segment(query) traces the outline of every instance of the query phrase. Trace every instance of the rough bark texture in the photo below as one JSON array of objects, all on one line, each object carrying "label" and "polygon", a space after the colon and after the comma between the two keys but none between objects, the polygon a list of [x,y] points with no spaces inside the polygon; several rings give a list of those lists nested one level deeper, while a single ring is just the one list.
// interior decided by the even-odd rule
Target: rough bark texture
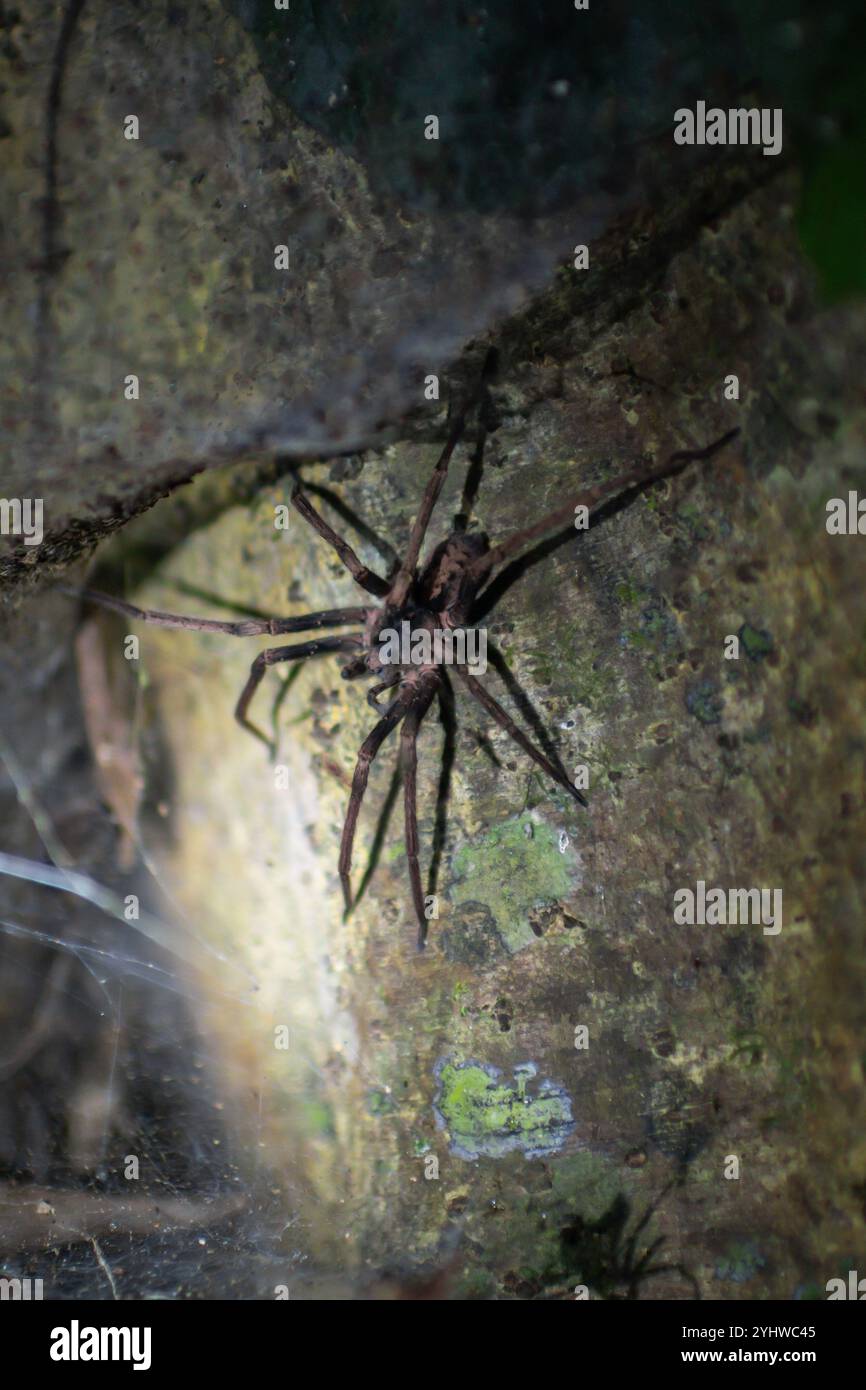
[{"label": "rough bark texture", "polygon": [[[419,378],[443,365],[477,332],[542,285],[569,244],[597,233],[615,208],[636,200],[639,182],[620,192],[577,189],[564,212],[521,220],[510,210],[416,209],[372,190],[362,167],[298,118],[265,78],[252,39],[218,0],[189,13],[172,4],[102,6],[69,0],[48,24],[43,6],[25,4],[0,17],[5,37],[2,64],[6,194],[15,216],[4,220],[4,261],[9,275],[3,355],[6,495],[44,497],[47,535],[39,553],[18,544],[0,558],[5,583],[25,580],[29,566],[68,560],[204,468],[277,449],[294,453],[342,452],[374,439],[419,393]],[[139,122],[136,139],[125,138],[130,115]],[[51,79],[60,84],[52,126]],[[276,268],[278,248],[288,251],[288,267]],[[68,43],[57,43],[68,15]],[[426,146],[419,116],[416,143]]]},{"label": "rough bark texture", "polygon": [[[625,252],[620,294],[582,304],[571,277],[534,314],[508,327],[477,516],[495,538],[639,454],[712,439],[736,421],[743,436],[723,457],[644,494],[531,566],[490,614],[490,632],[555,736],[567,767],[588,764],[590,810],[583,814],[541,779],[476,709],[463,703],[438,919],[426,955],[415,955],[398,812],[360,911],[341,927],[335,867],[347,772],[372,715],[327,659],[302,671],[281,709],[278,761],[292,768],[288,791],[276,790],[263,750],[233,734],[230,711],[249,656],[224,640],[147,634],[144,644],[175,774],[177,842],[165,868],[188,913],[206,916],[221,941],[242,938],[255,974],[266,962],[271,991],[261,1020],[294,1023],[298,1067],[311,1055],[322,1069],[321,1195],[346,1204],[348,1248],[368,1267],[441,1259],[451,1226],[461,1228],[457,1288],[526,1293],[579,1278],[589,1248],[562,1250],[561,1230],[608,1215],[623,1192],[635,1216],[681,1172],[654,1218],[671,1254],[710,1296],[799,1297],[843,1267],[862,1230],[862,1001],[852,965],[862,960],[862,881],[856,850],[861,811],[862,565],[856,541],[825,534],[824,501],[845,490],[862,444],[863,410],[842,359],[863,351],[859,314],[815,315],[790,231],[791,188],[783,181],[733,208],[666,262],[647,259],[641,284]],[[278,482],[246,509],[230,508],[173,554],[159,575],[279,612],[288,579],[293,611],[351,601],[352,587],[323,547],[294,521],[287,545],[272,528],[273,507],[289,490]],[[357,477],[319,465],[307,471],[396,544],[404,537],[436,446],[407,443],[365,458]],[[673,893],[701,879],[709,886],[782,888],[785,923],[777,936],[754,926],[674,926]],[[431,718],[421,739],[422,842],[430,849],[440,737]],[[358,880],[393,771],[386,752],[374,768],[355,861]],[[276,1154],[297,1101],[275,1102],[287,1064],[279,1052],[268,1070]],[[439,511],[439,533],[458,506],[469,451],[460,452]],[[690,1294],[679,1270],[651,1280],[651,1293]],[[740,403],[721,400],[727,372],[740,376]],[[166,607],[172,588],[150,583],[143,596]],[[724,660],[726,635],[740,634],[739,660]],[[726,1156],[740,1157],[740,1180],[724,1179]],[[589,1049],[575,1049],[576,1026],[589,1028]],[[438,1157],[439,1179],[424,1179],[427,1156]]]},{"label": "rough bark texture", "polygon": [[[614,224],[593,246],[590,272],[562,271],[543,295],[492,333],[501,361],[474,516],[497,539],[639,457],[709,442],[736,424],[742,434],[725,453],[615,507],[590,528],[543,547],[486,619],[512,671],[554,735],[566,767],[589,767],[589,811],[577,810],[462,696],[439,895],[426,954],[415,953],[398,799],[359,909],[343,924],[335,862],[354,755],[374,716],[328,658],[304,667],[286,691],[271,673],[256,703],[278,738],[276,759],[234,726],[231,711],[259,642],[102,623],[102,644],[113,662],[128,631],[141,635],[140,661],[123,665],[116,707],[130,712],[125,797],[95,784],[74,687],[70,601],[40,588],[3,620],[4,733],[76,860],[119,888],[152,900],[153,888],[121,871],[99,796],[131,827],[172,907],[205,946],[176,929],[196,976],[156,951],[182,998],[131,984],[132,1011],[80,1019],[71,1082],[57,1081],[57,1054],[41,1049],[5,1093],[5,1171],[74,1184],[96,1170],[116,1193],[123,1154],[142,1152],[146,1192],[216,1190],[222,1219],[229,1185],[246,1193],[245,1240],[266,1228],[268,1258],[179,1267],[173,1292],[331,1292],[308,1269],[348,1276],[348,1289],[444,1270],[455,1297],[567,1296],[581,1282],[597,1297],[628,1291],[623,1241],[656,1199],[647,1235],[666,1237],[654,1263],[677,1267],[638,1280],[640,1297],[822,1297],[826,1279],[854,1267],[864,1238],[863,771],[863,562],[860,538],[827,535],[824,505],[862,480],[864,310],[819,311],[793,232],[794,179],[728,164],[682,196]],[[136,603],[221,617],[207,594],[267,612],[298,613],[358,601],[352,581],[293,511],[288,533],[274,529],[274,507],[290,499],[288,465],[274,462],[211,472],[125,528],[102,571]],[[398,426],[389,445],[302,468],[317,505],[360,518],[399,552],[445,430],[445,394]],[[674,925],[674,892],[696,885],[783,890],[783,927]],[[429,859],[442,733],[430,716],[419,740],[422,855]],[[364,876],[395,757],[387,744],[372,772],[355,854],[355,884]],[[76,921],[25,886],[7,901],[4,915],[65,938]],[[430,535],[439,540],[459,506],[473,442],[458,450]],[[37,856],[39,844],[7,785],[5,849]],[[35,1004],[24,992],[4,997],[3,1037],[17,1037]],[[90,481],[67,499],[70,525],[88,526]],[[79,1142],[64,1168],[54,1158],[64,1113]],[[117,1195],[119,1226],[143,1240],[146,1223]],[[141,350],[157,352],[154,312],[130,333]],[[456,391],[477,371],[480,343],[452,371]],[[34,1076],[55,1079],[42,1109],[27,1098]],[[116,925],[99,938],[116,959],[130,944]],[[127,1254],[127,1290],[156,1277]],[[82,690],[91,708],[102,687],[91,656]],[[32,939],[26,968],[47,968],[52,953]],[[199,1220],[196,1206],[168,1218],[178,1232]],[[46,1244],[29,1226],[15,1237],[23,1251]],[[103,1231],[104,1217],[77,1213],[82,1231]],[[740,400],[723,399],[728,374],[739,376]],[[379,560],[369,532],[358,547],[368,564]],[[739,659],[724,659],[728,635],[739,634]]]}]

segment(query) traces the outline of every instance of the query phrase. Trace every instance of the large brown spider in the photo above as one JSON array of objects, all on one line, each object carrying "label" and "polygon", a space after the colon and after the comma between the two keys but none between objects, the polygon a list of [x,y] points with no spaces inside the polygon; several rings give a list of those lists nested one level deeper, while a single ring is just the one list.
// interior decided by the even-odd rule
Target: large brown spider
[{"label": "large brown spider", "polygon": [[[182,616],[141,609],[111,595],[92,590],[74,591],[85,599],[149,623],[166,627],[220,632],[236,636],[273,635],[347,626],[360,628],[359,633],[320,637],[296,644],[266,648],[257,655],[234,712],[240,724],[268,744],[270,740],[246,717],[253,696],[269,666],[328,653],[348,655],[341,675],[346,679],[376,676],[383,678],[368,691],[368,702],[381,716],[359,750],[341,842],[339,869],[347,914],[352,908],[350,873],[356,825],[372,762],[386,737],[402,722],[401,753],[404,794],[406,851],[420,948],[426,943],[427,924],[418,855],[416,780],[418,729],[435,696],[439,699],[444,723],[451,700],[450,682],[444,664],[401,664],[383,660],[382,634],[408,621],[412,632],[470,628],[489,591],[492,571],[531,541],[574,522],[577,507],[587,507],[587,516],[612,498],[679,471],[690,461],[710,458],[738,432],[734,430],[704,449],[677,451],[661,464],[640,464],[613,479],[578,493],[563,505],[491,548],[483,535],[455,528],[419,568],[420,552],[455,449],[463,433],[468,412],[485,395],[494,355],[490,352],[478,389],[457,415],[427,485],[403,559],[387,579],[370,570],[312,506],[297,483],[291,499],[296,510],[336,552],[357,584],[380,601],[373,605],[333,609],[291,618],[274,617],[231,622]],[[536,747],[464,663],[453,668],[469,693],[524,752],[580,804],[587,804],[541,730],[537,730],[550,755]],[[377,697],[396,685],[398,693],[382,708]],[[493,661],[502,676],[506,672],[501,662]]]}]

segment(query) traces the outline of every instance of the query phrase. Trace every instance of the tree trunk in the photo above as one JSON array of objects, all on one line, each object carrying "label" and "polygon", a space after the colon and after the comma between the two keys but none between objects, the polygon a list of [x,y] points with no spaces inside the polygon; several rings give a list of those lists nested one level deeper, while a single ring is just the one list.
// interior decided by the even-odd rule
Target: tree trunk
[{"label": "tree trunk", "polygon": [[[456,1297],[688,1297],[769,1299],[817,1296],[863,1244],[866,1155],[863,1148],[863,617],[864,563],[856,538],[827,534],[826,504],[857,486],[864,434],[862,306],[821,311],[794,233],[795,175],[730,159],[659,202],[599,223],[586,272],[563,266],[509,318],[486,297],[454,320],[438,403],[393,382],[327,448],[304,429],[222,430],[220,458],[236,460],[151,507],[154,498],[205,463],[204,391],[179,472],[170,470],[172,432],[202,382],[177,356],[185,404],[157,410],[155,468],[134,466],[153,403],[135,424],[119,403],[110,427],[79,381],[51,395],[69,412],[42,473],[62,522],[33,565],[20,545],[8,560],[3,666],[4,851],[39,860],[46,816],[72,861],[142,911],[120,921],[31,884],[3,879],[12,986],[1,1018],[7,1074],[0,1123],[5,1177],[60,1178],[68,1201],[98,1172],[126,1229],[175,1258],[202,1220],[201,1193],[219,1191],[215,1221],[235,1220],[218,1273],[191,1274],[183,1289],[262,1297],[437,1287]],[[393,736],[373,764],[356,840],[353,880],[362,900],[345,923],[336,863],[354,759],[376,716],[331,656],[267,674],[253,713],[276,743],[273,758],[231,718],[259,641],[159,629],[101,615],[74,644],[76,604],[29,577],[82,579],[81,549],[123,526],[99,556],[98,581],[143,607],[227,617],[216,601],[287,615],[365,601],[334,555],[288,506],[298,471],[314,502],[373,568],[384,564],[376,537],[400,553],[446,433],[447,406],[473,383],[488,342],[499,350],[480,460],[478,415],[470,415],[428,536],[444,539],[470,488],[473,520],[496,542],[633,463],[741,432],[723,452],[605,508],[589,527],[551,537],[501,592],[483,624],[574,776],[587,771],[586,811],[550,782],[457,685],[458,730],[428,949],[416,951]],[[175,261],[124,336],[123,366],[180,349],[220,313],[205,257],[173,322],[164,324],[195,255]],[[249,370],[249,420],[266,407],[277,366],[249,366],[268,337],[235,339],[231,305],[202,367],[209,383]],[[705,890],[769,890],[776,918],[683,924],[676,905]],[[433,847],[444,733],[432,709],[419,738],[419,825],[424,882]],[[155,1231],[130,1201],[122,1167],[137,1154],[144,1202],[169,1185],[189,1200]],[[51,300],[61,342],[100,356],[107,345],[82,339],[83,287]],[[63,467],[59,442],[98,426],[108,444],[99,469]],[[145,254],[167,249],[174,191],[166,174]],[[348,159],[331,193],[344,220],[367,189]],[[642,1244],[665,1237],[648,1266],[628,1266],[626,1241],[651,1206]],[[130,1257],[124,1274],[133,1297],[164,1275]],[[15,1227],[14,1257],[43,1246],[36,1218]],[[22,1062],[13,1050],[40,1008],[50,1016]],[[491,665],[484,682],[520,721],[513,695]],[[59,1230],[108,1227],[78,1208]],[[77,942],[71,976],[52,972],[69,942]],[[48,1087],[40,1109],[29,1096],[36,1077]]]}]

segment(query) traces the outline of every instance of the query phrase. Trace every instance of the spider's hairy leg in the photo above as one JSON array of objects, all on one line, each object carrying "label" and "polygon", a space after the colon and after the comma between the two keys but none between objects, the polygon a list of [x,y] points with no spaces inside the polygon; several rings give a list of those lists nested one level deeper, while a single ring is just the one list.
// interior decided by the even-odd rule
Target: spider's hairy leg
[{"label": "spider's hairy leg", "polygon": [[420,696],[405,718],[401,732],[401,760],[404,783],[404,810],[406,855],[410,878],[413,903],[418,924],[418,949],[423,949],[426,943],[427,924],[418,853],[417,796],[417,736],[420,725],[428,709],[435,692],[435,687]]},{"label": "spider's hairy leg", "polygon": [[370,766],[384,740],[400,722],[411,706],[414,697],[412,690],[405,690],[393,703],[363,742],[359,751],[353,776],[350,796],[342,834],[339,861],[339,873],[343,891],[345,910],[347,916],[352,907],[350,876],[354,838],[359,813],[367,785]]},{"label": "spider's hairy leg", "polygon": [[332,546],[347,569],[358,584],[367,591],[379,597],[388,595],[390,584],[379,575],[365,566],[350,545],[340,537],[311,505],[297,483],[292,495],[292,503],[301,516],[309,523],[318,534]]},{"label": "spider's hairy leg", "polygon": [[493,641],[488,636],[487,653],[488,661],[497,673],[525,722],[529,724],[542,750],[547,756],[553,766],[557,768],[561,776],[568,780],[566,771],[558,752],[538,712],[508,666],[502,653]]},{"label": "spider's hairy leg", "polygon": [[[577,507],[585,506],[589,512],[596,510],[604,503],[621,494],[681,471],[689,462],[709,460],[741,432],[736,427],[702,450],[680,450],[673,453],[661,464],[639,465],[613,479],[577,494],[565,505],[549,513],[539,521],[515,533],[505,541],[495,546],[477,558],[469,568],[468,574],[478,585],[488,575],[491,569],[515,553],[528,543],[572,521]],[[476,602],[483,596],[478,594]]]},{"label": "spider's hairy leg", "polygon": [[379,714],[383,713],[382,709],[378,701],[378,696],[386,690],[393,688],[402,678],[402,671],[397,667],[385,680],[369,689],[366,696],[368,704]]},{"label": "spider's hairy leg", "polygon": [[333,636],[281,647],[268,648],[259,653],[252,663],[249,677],[238,701],[235,711],[235,717],[239,724],[272,749],[273,745],[266,735],[247,719],[247,710],[255,692],[261,682],[268,667],[281,662],[303,659],[319,654],[355,651],[361,640],[357,637]]},{"label": "spider's hairy leg", "polygon": [[447,822],[447,808],[450,790],[452,772],[456,755],[457,728],[453,687],[448,676],[447,667],[443,666],[440,670],[441,681],[438,691],[439,714],[443,738],[439,779],[437,788],[431,854],[427,884],[427,894],[436,894],[440,866],[444,853]]},{"label": "spider's hairy leg", "polygon": [[359,607],[350,607],[319,611],[293,618],[277,617],[228,621],[193,617],[140,608],[112,595],[96,590],[75,588],[65,585],[57,585],[59,590],[69,595],[139,620],[151,625],[180,630],[211,631],[239,637],[300,632],[323,627],[355,624],[365,622],[367,609]]},{"label": "spider's hairy leg", "polygon": [[362,677],[370,677],[373,673],[367,661],[368,654],[366,650],[362,650],[349,661],[340,671],[343,680],[353,680]]},{"label": "spider's hairy leg", "polygon": [[572,796],[582,807],[587,805],[585,797],[569,780],[563,771],[557,768],[540,750],[536,748],[497,701],[465,667],[455,666],[455,670],[471,694],[509,735],[548,775],[552,779]]},{"label": "spider's hairy leg", "polygon": [[496,358],[495,350],[490,349],[487,354],[479,382],[456,418],[451,428],[445,445],[434,467],[423,496],[403,560],[390,588],[388,603],[399,609],[404,605],[413,581],[421,549],[431,517],[445,481],[452,455],[465,430],[466,418],[486,389],[488,380],[495,368]]}]

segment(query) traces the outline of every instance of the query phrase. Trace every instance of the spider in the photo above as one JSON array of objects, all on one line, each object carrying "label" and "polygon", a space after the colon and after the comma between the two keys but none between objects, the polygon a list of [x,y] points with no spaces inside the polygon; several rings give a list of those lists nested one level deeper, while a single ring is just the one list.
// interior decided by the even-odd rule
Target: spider
[{"label": "spider", "polygon": [[[219,632],[240,637],[304,632],[350,626],[361,630],[266,648],[256,656],[234,712],[239,724],[266,743],[270,740],[247,718],[251,701],[269,666],[325,654],[348,657],[342,668],[343,679],[379,677],[366,696],[379,718],[358,752],[340,847],[339,871],[347,915],[353,906],[350,876],[355,831],[371,765],[385,739],[402,723],[400,755],[403,778],[406,852],[420,950],[426,944],[427,922],[419,861],[416,782],[418,730],[435,697],[439,700],[443,724],[450,715],[452,692],[445,664],[401,664],[383,660],[382,634],[409,622],[411,634],[470,628],[490,588],[493,571],[532,541],[573,521],[578,506],[587,507],[587,516],[612,498],[679,471],[690,461],[710,458],[738,432],[734,429],[705,449],[677,451],[659,465],[641,463],[614,479],[584,490],[539,520],[491,547],[485,535],[456,528],[419,563],[430,520],[448,473],[450,460],[463,434],[469,412],[487,399],[488,382],[494,370],[495,351],[489,350],[479,385],[456,414],[429,480],[402,561],[393,565],[388,579],[368,568],[311,504],[297,480],[291,500],[298,513],[336,553],[358,586],[374,599],[373,603],[310,613],[296,618],[275,617],[228,622],[141,609],[116,597],[92,589],[65,591],[147,623],[173,628]],[[466,665],[454,664],[453,669],[468,693],[529,757],[581,806],[587,801],[569,778],[544,731],[536,730],[547,751],[536,746]],[[396,687],[396,694],[383,706],[378,697]],[[494,658],[494,664],[507,681],[505,665]]]}]

